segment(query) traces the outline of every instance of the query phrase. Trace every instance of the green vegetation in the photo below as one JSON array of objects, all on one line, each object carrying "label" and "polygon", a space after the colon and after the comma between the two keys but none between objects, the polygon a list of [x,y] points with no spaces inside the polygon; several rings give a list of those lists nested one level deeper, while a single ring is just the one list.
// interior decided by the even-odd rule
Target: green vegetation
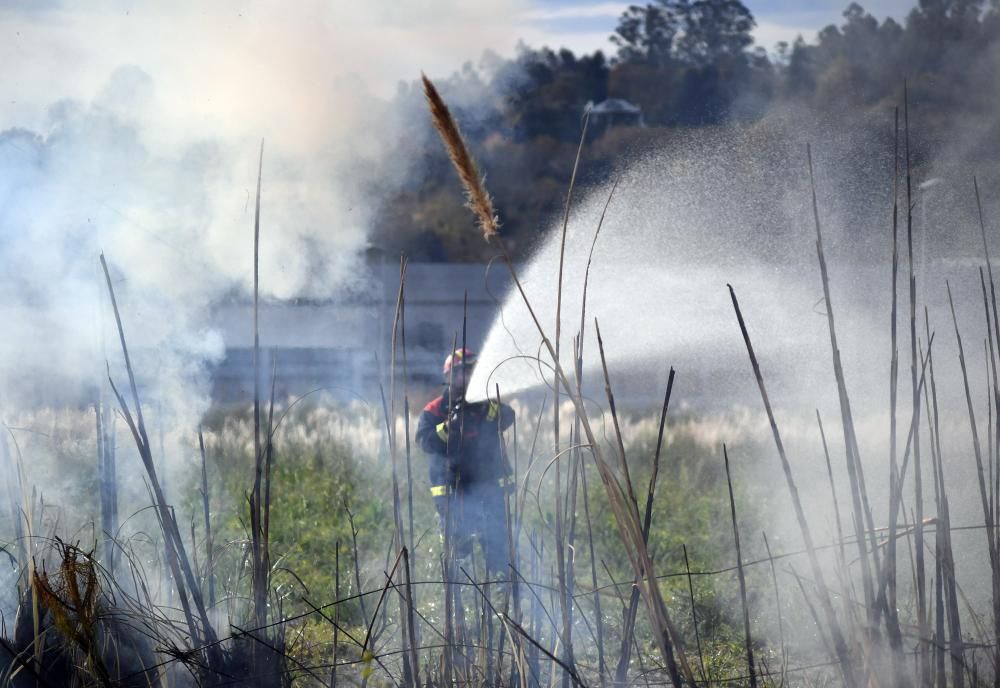
[{"label": "green vegetation", "polygon": [[[271,546],[275,568],[273,578],[283,615],[294,617],[331,602],[381,588],[393,558],[391,476],[383,422],[360,404],[347,407],[307,400],[293,406],[275,435]],[[650,547],[662,572],[684,572],[684,544],[694,571],[730,568],[735,558],[731,529],[718,527],[730,518],[720,447],[707,447],[683,431],[668,430],[653,513]],[[213,491],[213,517],[216,543],[245,542],[247,521],[246,476],[252,463],[252,448],[247,443],[253,420],[245,409],[215,412],[205,430]],[[744,667],[738,591],[733,575],[694,577],[695,607],[709,671],[717,675],[737,675]],[[598,586],[602,588],[608,656],[617,661],[621,595],[628,600],[629,586],[605,587],[630,582],[632,573],[609,508],[607,494],[590,467],[587,496],[592,522]],[[415,581],[430,582],[416,586],[419,613],[439,622],[443,596],[437,519],[427,490],[426,459],[416,449],[412,455]],[[553,433],[547,421],[540,430],[533,468],[521,485],[528,487],[523,516],[524,541],[533,535],[550,540],[555,525],[552,510],[553,473],[539,475]],[[290,624],[291,655],[311,663],[330,661],[332,626],[314,613]],[[633,418],[635,433],[626,447],[634,482],[644,486],[649,478],[655,446],[655,418]],[[575,589],[581,609],[592,615],[591,565],[586,538],[582,480],[578,481]],[[675,577],[663,581],[670,609],[694,649],[687,578]],[[378,596],[370,594],[363,607],[356,598],[338,608],[339,620],[346,628],[363,636]],[[748,539],[762,527],[765,505],[742,487],[738,491],[741,525]],[[586,625],[580,624],[581,643],[577,658],[582,666],[597,667],[596,648]],[[239,570],[244,547],[221,547],[215,568],[221,572]],[[518,447],[529,447],[536,431],[530,417],[537,414],[520,405]],[[546,553],[536,580],[550,614],[551,561]],[[189,496],[184,521],[199,521],[198,478],[182,491]],[[648,623],[640,609],[637,637],[650,644]],[[767,572],[762,568],[752,573],[761,590],[767,589]],[[340,596],[336,595],[336,543],[340,544]],[[398,605],[388,608],[387,622],[398,621]],[[746,446],[744,456],[756,457],[759,448]],[[644,645],[644,663],[657,651]],[[542,627],[538,636],[551,640],[551,629]],[[521,454],[517,461],[522,468],[533,459]],[[247,579],[229,592],[239,597]],[[400,487],[405,502],[409,486],[404,480]],[[475,594],[464,592],[466,603],[473,605]],[[355,552],[351,518],[357,531]],[[506,441],[512,451],[514,439],[510,433]],[[360,575],[360,589],[355,578],[355,563]],[[527,560],[522,569],[529,578]]]}]

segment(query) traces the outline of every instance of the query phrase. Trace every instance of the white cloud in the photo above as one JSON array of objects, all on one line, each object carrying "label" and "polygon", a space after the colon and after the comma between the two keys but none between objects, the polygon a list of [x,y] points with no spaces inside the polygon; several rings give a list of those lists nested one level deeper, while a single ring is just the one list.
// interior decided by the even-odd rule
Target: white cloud
[{"label": "white cloud", "polygon": [[538,26],[524,25],[518,31],[517,35],[524,43],[532,47],[540,47],[545,46],[557,50],[563,48],[571,49],[576,55],[589,54],[601,49],[608,56],[615,50],[615,46],[611,44],[609,38],[613,32],[611,30],[605,31],[567,31],[563,32],[546,30]]},{"label": "white cloud", "polygon": [[809,41],[814,38],[819,28],[793,24],[786,24],[774,21],[764,21],[758,20],[757,25],[753,32],[753,36],[757,45],[763,47],[769,51],[773,51],[777,43],[784,41],[792,45],[800,34],[805,40]]},{"label": "white cloud", "polygon": [[629,7],[630,3],[622,2],[604,2],[602,3],[587,3],[557,7],[539,7],[522,13],[518,18],[526,21],[548,21],[603,18],[616,19]]}]

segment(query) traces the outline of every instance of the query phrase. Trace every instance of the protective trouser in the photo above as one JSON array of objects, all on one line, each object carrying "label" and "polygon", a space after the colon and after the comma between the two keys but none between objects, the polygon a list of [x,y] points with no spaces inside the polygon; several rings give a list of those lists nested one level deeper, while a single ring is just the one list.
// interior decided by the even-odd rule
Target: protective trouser
[{"label": "protective trouser", "polygon": [[472,557],[473,539],[479,541],[488,572],[495,575],[507,575],[509,549],[505,498],[505,479],[488,483],[476,483],[469,485],[460,485],[457,489],[451,485],[435,485],[430,488],[440,520],[442,534],[447,531],[454,549],[454,556],[460,560]]}]

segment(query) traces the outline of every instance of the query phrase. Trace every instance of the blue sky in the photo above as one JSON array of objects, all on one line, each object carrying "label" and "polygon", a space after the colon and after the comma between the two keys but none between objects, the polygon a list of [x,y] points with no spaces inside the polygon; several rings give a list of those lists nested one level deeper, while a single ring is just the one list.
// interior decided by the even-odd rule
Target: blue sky
[{"label": "blue sky", "polygon": [[[536,46],[541,39],[553,47],[569,47],[579,51],[589,51],[599,48],[608,49],[607,36],[612,32],[616,19],[628,5],[642,3],[601,0],[535,0],[533,9],[525,11],[526,42]],[[759,24],[755,33],[757,43],[771,50],[779,40],[793,41],[800,33],[809,41],[814,39],[816,32],[830,23],[839,23],[850,0],[814,0],[807,2],[792,0],[743,0]],[[889,15],[901,20],[915,4],[915,0],[881,0],[876,3],[859,3],[881,20]]]}]

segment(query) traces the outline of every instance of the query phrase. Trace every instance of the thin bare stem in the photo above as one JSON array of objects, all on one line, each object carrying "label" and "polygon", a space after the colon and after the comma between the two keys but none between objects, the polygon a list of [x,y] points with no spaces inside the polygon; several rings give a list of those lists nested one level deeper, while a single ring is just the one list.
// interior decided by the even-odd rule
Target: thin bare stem
[{"label": "thin bare stem", "polygon": [[734,289],[728,285],[733,304],[772,432],[794,507],[796,518],[806,546],[813,575],[818,584],[819,596],[833,640],[835,652],[846,685],[852,687],[857,685],[849,652],[833,607],[823,573],[823,569],[819,562],[811,533],[799,494],[771,406],[762,374]]}]

